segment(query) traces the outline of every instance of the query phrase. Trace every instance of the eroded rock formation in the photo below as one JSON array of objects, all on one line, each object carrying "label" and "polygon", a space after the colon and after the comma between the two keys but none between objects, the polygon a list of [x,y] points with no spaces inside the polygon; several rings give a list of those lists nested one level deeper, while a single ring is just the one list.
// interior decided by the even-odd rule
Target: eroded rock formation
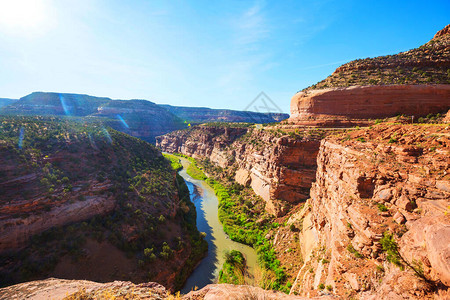
[{"label": "eroded rock formation", "polygon": [[[450,204],[449,161],[450,142],[446,125],[415,127],[417,126],[381,126],[370,130],[357,131],[339,138],[328,138],[322,141],[318,157],[318,169],[311,191],[311,197],[304,210],[291,218],[301,223],[300,242],[305,263],[299,272],[291,292],[296,291],[303,295],[311,295],[320,283],[332,286],[336,293],[346,297],[358,294],[365,299],[378,299],[433,298],[432,294],[443,299],[448,296],[450,268],[450,218],[447,213]],[[397,242],[405,271],[387,262],[380,242],[385,232],[393,233]],[[414,274],[408,264],[423,270],[423,277],[436,285],[428,283]]]},{"label": "eroded rock formation", "polygon": [[450,85],[388,85],[386,86],[357,86],[342,88],[338,88],[315,90],[300,92],[293,96],[291,103],[291,116],[288,121],[288,123],[306,125],[310,124],[329,125],[335,125],[352,123],[358,123],[358,120],[362,120],[391,117],[398,115],[413,115],[418,117],[438,113],[446,112],[450,106]]},{"label": "eroded rock formation", "polygon": [[157,146],[164,151],[174,153],[180,153],[201,159],[207,158],[213,163],[222,168],[233,169],[237,172],[233,174],[236,181],[244,185],[249,184],[255,192],[267,202],[266,211],[279,216],[287,212],[289,205],[306,200],[309,196],[309,190],[315,175],[316,161],[320,138],[314,135],[296,136],[283,135],[273,131],[261,129],[233,127],[223,128],[205,125],[196,127],[185,131],[177,131],[157,138]]}]

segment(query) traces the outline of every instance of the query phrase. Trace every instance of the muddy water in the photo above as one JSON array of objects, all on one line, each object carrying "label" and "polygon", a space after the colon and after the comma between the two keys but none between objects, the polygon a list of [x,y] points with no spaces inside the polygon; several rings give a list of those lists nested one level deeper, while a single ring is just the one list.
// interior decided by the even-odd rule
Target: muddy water
[{"label": "muddy water", "polygon": [[206,240],[209,246],[207,255],[200,263],[187,280],[181,292],[186,293],[196,287],[201,288],[208,284],[217,282],[218,275],[221,267],[224,261],[224,252],[232,250],[237,250],[243,253],[249,267],[249,273],[253,275],[257,262],[256,250],[246,245],[233,241],[226,235],[218,218],[218,200],[212,188],[205,182],[201,180],[195,180],[185,172],[190,162],[186,159],[180,157],[183,168],[179,173],[185,180],[190,192],[191,199],[195,205],[197,213],[197,225],[199,232],[206,232]]}]

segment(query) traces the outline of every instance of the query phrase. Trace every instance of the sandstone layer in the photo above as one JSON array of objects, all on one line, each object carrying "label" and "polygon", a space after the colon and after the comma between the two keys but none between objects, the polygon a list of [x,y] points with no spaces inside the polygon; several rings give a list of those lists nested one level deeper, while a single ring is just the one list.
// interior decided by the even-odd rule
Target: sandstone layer
[{"label": "sandstone layer", "polygon": [[[450,255],[450,219],[448,215],[450,204],[449,158],[450,140],[446,125],[434,126],[398,126],[391,125],[353,132],[340,138],[327,138],[321,142],[316,178],[311,190],[311,197],[304,210],[292,218],[291,222],[299,222],[302,229],[299,238],[305,263],[300,270],[291,292],[295,291],[303,295],[310,295],[321,283],[332,286],[334,291],[342,296],[358,295],[364,299],[392,299],[433,298],[446,299],[449,295]],[[388,262],[380,242],[385,232],[393,233],[404,261],[405,272]],[[427,282],[417,276],[407,264],[420,267]]]},{"label": "sandstone layer", "polygon": [[0,289],[0,298],[12,300],[26,299],[37,300],[51,299],[58,300],[93,299],[131,299],[142,300],[146,299],[151,300],[175,299],[196,300],[223,300],[246,299],[270,299],[295,300],[318,299],[336,299],[331,296],[325,296],[312,298],[308,298],[291,295],[287,295],[279,292],[264,290],[258,287],[243,285],[221,284],[211,284],[197,291],[192,291],[186,295],[176,296],[167,291],[164,287],[157,283],[151,282],[140,284],[135,284],[125,281],[116,281],[108,283],[100,283],[83,280],[67,280],[51,278],[45,280],[23,283]]},{"label": "sandstone layer", "polygon": [[313,124],[326,125],[333,125],[346,124],[360,120],[383,118],[399,115],[413,115],[417,117],[438,113],[446,112],[450,106],[450,85],[388,85],[384,86],[358,86],[338,88],[332,88],[300,92],[293,96],[291,103],[291,116],[287,123],[303,125]]},{"label": "sandstone layer", "polygon": [[266,202],[266,211],[278,216],[283,215],[287,212],[289,206],[305,200],[309,197],[309,190],[314,177],[316,166],[316,157],[319,146],[319,138],[313,135],[297,136],[284,135],[270,130],[235,127],[222,128],[213,126],[203,125],[184,131],[177,131],[157,138],[157,146],[164,151],[172,153],[181,153],[201,160],[207,159],[214,164],[226,170],[234,170],[232,175],[239,184],[250,185],[257,195],[261,196]]},{"label": "sandstone layer", "polygon": [[[300,138],[274,130],[198,127],[185,131],[175,132],[157,139],[158,145],[165,151],[178,152],[201,159],[208,158],[212,164],[227,170],[234,170],[234,180],[245,185],[251,185],[254,191],[266,200],[266,209],[278,216],[288,215],[276,221],[287,225],[269,232],[266,238],[271,240],[283,265],[287,267],[296,265],[288,253],[292,253],[293,243],[297,243],[300,250],[295,257],[300,263],[291,292],[305,297],[321,295],[325,286],[334,294],[343,298],[358,297],[365,299],[392,299],[431,298],[444,299],[449,296],[450,254],[450,219],[448,215],[450,204],[450,136],[448,126],[444,124],[426,125],[400,125],[383,123],[367,129],[342,131],[325,138]],[[389,262],[380,242],[385,233],[392,233],[402,258],[404,271]],[[297,204],[310,196],[303,209],[297,211],[298,205],[291,212],[288,203]],[[423,271],[423,278],[418,277],[410,266],[416,266]],[[275,199],[283,199],[279,208]],[[297,234],[295,228],[301,229]]]}]

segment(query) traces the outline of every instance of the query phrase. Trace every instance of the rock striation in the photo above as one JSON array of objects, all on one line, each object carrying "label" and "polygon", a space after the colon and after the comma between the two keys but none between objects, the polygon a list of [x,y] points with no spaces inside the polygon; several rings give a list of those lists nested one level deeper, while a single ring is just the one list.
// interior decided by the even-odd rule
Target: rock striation
[{"label": "rock striation", "polygon": [[386,86],[358,86],[339,88],[333,88],[300,92],[293,96],[291,103],[291,116],[288,121],[290,124],[309,124],[330,125],[358,123],[358,120],[384,118],[399,115],[413,115],[418,117],[439,113],[446,112],[450,106],[450,85],[390,85]]},{"label": "rock striation", "polygon": [[[317,160],[318,164],[316,178],[311,189],[311,196],[300,216],[302,231],[299,238],[305,263],[299,272],[291,292],[296,291],[302,295],[308,295],[321,283],[332,286],[339,295],[359,295],[365,299],[443,298],[449,297],[450,253],[450,219],[448,215],[450,202],[449,158],[450,142],[446,126],[397,126],[378,126],[371,130],[360,130],[340,138],[332,137],[322,140]],[[386,232],[393,233],[397,242],[405,271],[387,262],[380,242]],[[431,282],[443,285],[439,288],[431,288],[429,284],[415,275],[407,265],[420,266],[424,277]],[[392,143],[392,137],[399,138]]]},{"label": "rock striation", "polygon": [[367,119],[385,118],[397,115],[405,115],[422,117],[428,114],[445,113],[450,107],[450,75],[448,71],[450,67],[450,24],[438,32],[431,41],[418,48],[397,54],[356,60],[338,67],[332,75],[318,83],[299,92],[291,98],[291,116],[286,123],[297,125],[334,126],[349,126],[368,123]]},{"label": "rock striation", "polygon": [[214,164],[226,170],[234,170],[232,175],[239,184],[250,185],[257,195],[261,196],[266,202],[266,211],[278,216],[284,215],[290,206],[306,200],[309,196],[309,190],[314,177],[316,166],[316,156],[319,148],[320,140],[317,136],[311,135],[300,136],[283,134],[273,131],[248,127],[222,127],[203,125],[187,130],[177,131],[157,138],[157,146],[166,152],[175,153],[180,153],[200,159],[207,159]]}]

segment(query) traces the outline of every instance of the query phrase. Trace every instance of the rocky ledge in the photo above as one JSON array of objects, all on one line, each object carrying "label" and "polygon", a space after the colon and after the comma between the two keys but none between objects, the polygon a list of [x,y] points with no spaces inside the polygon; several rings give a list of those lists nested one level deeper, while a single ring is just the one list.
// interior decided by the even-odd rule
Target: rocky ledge
[{"label": "rocky ledge", "polygon": [[413,115],[417,117],[438,113],[446,112],[450,106],[450,85],[439,84],[437,85],[397,85],[375,86],[359,86],[332,88],[300,92],[293,96],[291,103],[291,116],[287,123],[299,125],[310,125],[335,126],[346,125],[364,122],[364,120],[371,119],[391,117],[397,115]]},{"label": "rocky ledge", "polygon": [[264,290],[258,287],[242,285],[220,284],[211,284],[197,291],[192,291],[186,295],[181,296],[173,295],[158,283],[150,282],[136,285],[130,282],[118,281],[107,283],[100,283],[83,280],[65,280],[53,278],[43,280],[24,283],[0,289],[0,298],[13,300],[26,299],[38,300],[43,299],[65,300],[86,299],[175,299],[197,300],[206,299],[212,300],[215,299],[219,300],[250,299],[263,299],[272,300],[279,299],[284,300],[321,299],[326,300],[335,298],[327,295],[320,297],[312,298],[308,298],[285,294],[278,292]]}]

